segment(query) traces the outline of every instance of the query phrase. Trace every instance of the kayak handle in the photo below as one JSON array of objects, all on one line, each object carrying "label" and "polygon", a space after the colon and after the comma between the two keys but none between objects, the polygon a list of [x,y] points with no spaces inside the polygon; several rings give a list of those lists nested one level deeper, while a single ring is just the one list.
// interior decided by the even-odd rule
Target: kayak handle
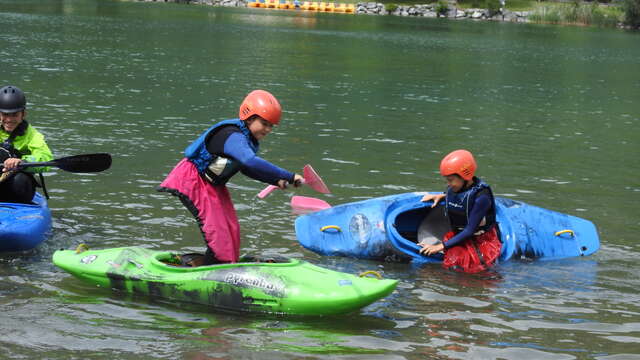
[{"label": "kayak handle", "polygon": [[377,279],[381,280],[382,279],[382,275],[378,272],[373,270],[367,270],[369,271],[365,271],[359,274],[359,277],[364,277],[368,275],[374,275]]},{"label": "kayak handle", "polygon": [[321,233],[322,232],[326,232],[324,231],[331,229],[337,230],[337,232],[341,232],[341,228],[339,226],[335,225],[328,225],[320,228]]},{"label": "kayak handle", "polygon": [[556,231],[555,236],[559,236],[565,233],[568,233],[572,236],[570,237],[575,237],[575,235],[574,231],[569,229],[565,229],[565,230]]},{"label": "kayak handle", "polygon": [[78,245],[75,251],[76,254],[79,254],[89,249],[89,248],[86,244],[82,243]]}]

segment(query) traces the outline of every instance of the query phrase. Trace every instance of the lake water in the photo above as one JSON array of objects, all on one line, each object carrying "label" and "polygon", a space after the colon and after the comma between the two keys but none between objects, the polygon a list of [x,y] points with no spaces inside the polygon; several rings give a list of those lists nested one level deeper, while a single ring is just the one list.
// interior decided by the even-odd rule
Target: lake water
[{"label": "lake water", "polygon": [[[0,84],[16,84],[28,93],[30,122],[44,133],[56,157],[93,152],[110,152],[115,160],[110,171],[91,175],[52,171],[47,177],[55,225],[52,237],[32,253],[0,255],[0,358],[115,359],[314,359],[640,359],[640,247],[638,243],[640,228],[640,35],[622,30],[428,19],[318,14],[151,3],[86,0],[0,0]],[[254,197],[264,185],[238,175],[230,185],[242,228],[242,253],[289,256],[350,273],[374,269],[402,282],[391,296],[351,315],[314,319],[224,314],[197,307],[119,296],[83,283],[51,265],[52,252],[86,242],[92,249],[134,245],[166,250],[200,250],[204,247],[194,220],[177,199],[153,190],[180,158],[184,147],[215,121],[236,117],[240,100],[255,87],[273,91],[285,108],[282,123],[262,144],[262,157],[298,173],[306,163],[312,164],[334,192],[321,198],[333,204],[410,191],[438,191],[445,186],[437,171],[440,158],[453,149],[466,148],[476,153],[480,176],[492,185],[496,194],[589,219],[598,226],[602,248],[592,257],[557,261],[515,261],[500,265],[492,275],[455,274],[431,264],[423,267],[317,256],[297,244],[288,202],[293,192],[275,193],[263,201]],[[304,188],[297,194],[321,197]]]}]

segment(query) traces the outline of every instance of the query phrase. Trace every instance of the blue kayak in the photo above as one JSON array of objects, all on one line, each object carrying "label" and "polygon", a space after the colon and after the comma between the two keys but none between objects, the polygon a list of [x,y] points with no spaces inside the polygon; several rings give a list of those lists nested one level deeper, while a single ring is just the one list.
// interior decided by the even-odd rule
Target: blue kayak
[{"label": "blue kayak", "polygon": [[[364,259],[427,262],[442,262],[442,254],[428,256],[420,255],[417,243],[423,240],[433,242],[441,241],[450,228],[442,203],[431,209],[432,202],[420,202],[425,193],[405,193],[344,204],[298,217],[295,222],[296,235],[301,245],[310,250],[323,255],[355,257]],[[506,198],[496,197],[496,212],[502,246],[500,262],[514,258],[555,259],[591,255],[599,249],[599,238],[596,228],[592,222],[581,218],[549,210]]]},{"label": "blue kayak", "polygon": [[52,225],[51,213],[45,198],[38,193],[36,193],[32,201],[33,204],[25,204],[0,202],[0,252],[24,251],[36,247],[46,239],[51,231]]}]

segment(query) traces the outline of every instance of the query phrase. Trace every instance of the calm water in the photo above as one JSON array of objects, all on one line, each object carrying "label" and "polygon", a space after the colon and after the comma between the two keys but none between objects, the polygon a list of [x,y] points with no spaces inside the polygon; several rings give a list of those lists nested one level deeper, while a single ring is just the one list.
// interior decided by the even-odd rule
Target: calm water
[{"label": "calm water", "polygon": [[[108,151],[114,155],[113,169],[93,176],[51,171],[48,177],[55,230],[48,242],[29,254],[0,256],[0,358],[103,359],[179,358],[190,359],[284,358],[389,359],[640,359],[640,245],[640,179],[640,35],[618,30],[319,14],[312,15],[256,10],[84,0],[0,0],[0,83],[14,83],[28,92],[30,121],[45,134],[56,156]],[[84,284],[54,267],[49,260],[54,250],[84,242],[95,248],[136,245],[159,249],[201,250],[203,244],[193,219],[176,199],[153,190],[180,157],[181,149],[214,121],[236,116],[240,98],[256,87],[275,92],[285,109],[283,123],[263,144],[263,157],[298,172],[305,163],[312,163],[334,192],[323,198],[333,204],[408,191],[444,189],[436,170],[443,154],[464,146],[478,155],[481,176],[493,185],[497,194],[590,219],[599,226],[602,249],[593,257],[549,262],[510,262],[485,277],[453,274],[433,265],[422,268],[319,256],[301,248],[295,240],[288,193],[277,193],[261,202],[254,197],[263,185],[238,175],[231,186],[243,231],[243,252],[286,255],[347,272],[376,269],[402,281],[397,291],[386,299],[345,317],[306,319],[242,316],[115,295]],[[299,194],[318,196],[304,189]]]}]

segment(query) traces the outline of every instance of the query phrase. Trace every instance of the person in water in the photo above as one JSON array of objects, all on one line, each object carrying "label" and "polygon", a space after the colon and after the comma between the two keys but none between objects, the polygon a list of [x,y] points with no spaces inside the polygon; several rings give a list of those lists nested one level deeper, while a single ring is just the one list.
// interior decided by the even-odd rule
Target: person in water
[{"label": "person in water", "polygon": [[262,90],[254,90],[246,96],[240,107],[239,118],[219,122],[213,125],[184,150],[185,157],[179,162],[156,190],[171,193],[179,198],[187,209],[193,214],[197,221],[207,246],[203,264],[226,263],[237,262],[239,258],[240,240],[239,224],[233,204],[225,184],[238,172],[257,180],[283,188],[290,184],[298,186],[302,183],[302,176],[278,167],[257,156],[259,141],[265,138],[280,121],[282,111],[278,100],[269,92]]},{"label": "person in water", "polygon": [[42,172],[47,168],[26,168],[20,171],[20,164],[27,162],[41,162],[53,160],[53,156],[45,141],[44,136],[26,121],[26,98],[24,92],[15,86],[5,86],[0,89],[0,162],[4,165],[0,177],[0,202],[31,203],[34,196],[37,183],[34,177],[34,173]]},{"label": "person in water", "polygon": [[474,175],[477,168],[476,162],[472,154],[466,150],[455,150],[443,158],[440,165],[440,173],[446,180],[448,187],[445,194],[427,194],[422,198],[422,202],[433,201],[432,207],[436,206],[440,200],[445,199],[445,213],[450,223],[452,231],[445,234],[444,241],[438,244],[426,244],[420,243],[421,248],[420,253],[430,255],[444,251],[443,266],[449,269],[471,273],[483,271],[494,265],[500,254],[502,245],[497,232],[495,201],[490,186]]}]

